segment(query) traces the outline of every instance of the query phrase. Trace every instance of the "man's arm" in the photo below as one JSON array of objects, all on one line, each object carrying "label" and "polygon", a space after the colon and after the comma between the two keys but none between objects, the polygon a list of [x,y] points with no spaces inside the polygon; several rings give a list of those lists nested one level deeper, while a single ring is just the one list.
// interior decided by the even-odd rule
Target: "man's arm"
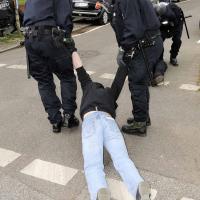
[{"label": "man's arm", "polygon": [[111,86],[111,90],[115,101],[117,101],[118,98],[124,85],[124,83],[126,79],[128,72],[128,67],[124,65],[119,65],[116,75]]},{"label": "man's arm", "polygon": [[73,52],[72,57],[72,58],[74,69],[76,69],[79,81],[80,81],[82,89],[83,91],[90,83],[91,85],[92,81],[89,75],[84,68],[81,60],[77,52]]}]

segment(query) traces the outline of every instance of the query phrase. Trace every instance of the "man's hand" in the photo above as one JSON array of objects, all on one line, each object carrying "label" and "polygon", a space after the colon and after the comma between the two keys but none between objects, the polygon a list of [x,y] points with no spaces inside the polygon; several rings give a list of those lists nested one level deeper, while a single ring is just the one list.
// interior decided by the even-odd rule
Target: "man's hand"
[{"label": "man's hand", "polygon": [[82,67],[83,65],[79,55],[76,51],[72,53],[72,57],[73,65],[74,69],[77,69]]},{"label": "man's hand", "polygon": [[124,50],[120,48],[119,49],[117,57],[117,64],[120,66],[126,66],[126,65],[123,60],[124,54]]}]

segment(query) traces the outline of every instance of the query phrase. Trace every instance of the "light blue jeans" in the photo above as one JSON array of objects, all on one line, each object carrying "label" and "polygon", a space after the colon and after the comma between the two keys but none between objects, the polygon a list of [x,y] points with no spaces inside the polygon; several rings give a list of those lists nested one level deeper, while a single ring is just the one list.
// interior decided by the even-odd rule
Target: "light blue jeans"
[{"label": "light blue jeans", "polygon": [[139,173],[134,164],[129,157],[123,137],[114,119],[104,112],[98,111],[91,113],[84,118],[82,126],[82,149],[84,160],[84,168],[86,179],[91,200],[96,200],[97,196],[97,193],[100,188],[107,188],[108,186],[106,182],[104,170],[103,157],[103,148],[104,146],[111,156],[115,169],[117,170],[131,194],[135,197],[139,183],[143,181],[143,180]]}]

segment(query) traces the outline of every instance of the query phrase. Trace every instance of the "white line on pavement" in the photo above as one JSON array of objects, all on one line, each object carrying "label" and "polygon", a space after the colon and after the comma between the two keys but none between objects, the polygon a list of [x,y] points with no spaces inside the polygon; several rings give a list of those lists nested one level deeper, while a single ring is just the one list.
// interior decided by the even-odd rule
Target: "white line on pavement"
[{"label": "white line on pavement", "polygon": [[9,164],[15,160],[22,155],[20,154],[6,149],[0,148],[0,166],[3,167],[7,166]]},{"label": "white line on pavement", "polygon": [[166,81],[159,83],[158,86],[167,86],[171,83],[169,81]]},{"label": "white line on pavement", "polygon": [[5,67],[7,65],[5,64],[0,64],[0,67]]},{"label": "white line on pavement", "polygon": [[25,65],[11,65],[6,68],[10,69],[26,69],[28,67]]},{"label": "white line on pavement", "polygon": [[193,199],[184,197],[180,200],[195,200]]},{"label": "white line on pavement", "polygon": [[115,77],[115,74],[113,74],[105,73],[101,75],[100,78],[108,79],[112,79],[112,81]]},{"label": "white line on pavement", "polygon": [[[121,199],[126,200],[136,200],[133,197],[128,191],[126,187],[123,182],[117,180],[111,179],[108,178],[107,180],[111,193],[112,198],[119,200]],[[157,194],[157,191],[153,189],[151,192],[151,200],[154,200]]]},{"label": "white line on pavement", "polygon": [[95,74],[95,72],[93,71],[87,71],[88,74],[91,75]]},{"label": "white line on pavement", "polygon": [[177,4],[187,3],[185,2],[190,2],[192,0],[186,0],[185,1],[181,1]]},{"label": "white line on pavement", "polygon": [[197,91],[200,90],[200,86],[189,84],[182,84],[180,87],[180,89],[193,91]]},{"label": "white line on pavement", "polygon": [[22,168],[21,173],[35,177],[41,179],[62,185],[66,185],[76,174],[78,171],[79,170],[67,167],[54,163],[48,162],[38,159],[35,160],[23,169]]},{"label": "white line on pavement", "polygon": [[95,28],[90,30],[83,33],[72,36],[73,38],[78,37],[82,35],[84,35],[97,30],[105,26],[109,25],[109,22],[108,24],[101,26]]}]

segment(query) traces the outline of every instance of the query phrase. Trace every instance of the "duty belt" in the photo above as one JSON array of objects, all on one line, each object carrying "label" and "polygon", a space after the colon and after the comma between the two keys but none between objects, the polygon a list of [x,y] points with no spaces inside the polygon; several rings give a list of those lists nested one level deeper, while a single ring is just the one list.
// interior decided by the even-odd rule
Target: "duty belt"
[{"label": "duty belt", "polygon": [[24,34],[24,36],[28,38],[31,37],[36,37],[40,35],[52,35],[54,38],[54,36],[58,36],[59,35],[67,38],[68,36],[69,38],[69,34],[66,34],[66,31],[62,29],[58,28],[60,27],[50,26],[28,26],[30,27],[25,27]]}]

